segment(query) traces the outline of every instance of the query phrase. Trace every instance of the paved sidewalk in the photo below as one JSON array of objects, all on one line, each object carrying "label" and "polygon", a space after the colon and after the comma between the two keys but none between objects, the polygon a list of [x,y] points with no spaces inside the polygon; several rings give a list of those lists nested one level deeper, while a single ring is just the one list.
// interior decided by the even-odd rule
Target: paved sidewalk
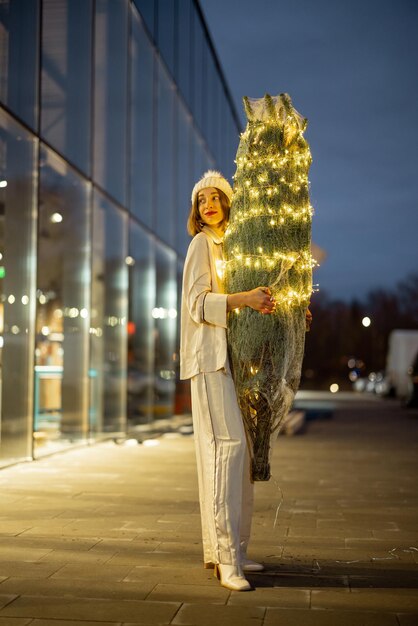
[{"label": "paved sidewalk", "polygon": [[161,438],[159,447],[125,446],[107,443],[0,470],[0,626],[121,626],[168,624],[183,626],[412,626],[418,625],[418,514],[417,473],[418,412],[402,411],[393,401],[353,400],[341,398],[332,419],[309,420],[305,434],[278,438],[272,470],[284,494],[275,530],[273,524],[280,493],[274,482],[257,484],[251,557],[266,563],[266,572],[248,576],[256,590],[246,593],[228,592],[201,563],[201,541],[193,442],[191,437]]}]

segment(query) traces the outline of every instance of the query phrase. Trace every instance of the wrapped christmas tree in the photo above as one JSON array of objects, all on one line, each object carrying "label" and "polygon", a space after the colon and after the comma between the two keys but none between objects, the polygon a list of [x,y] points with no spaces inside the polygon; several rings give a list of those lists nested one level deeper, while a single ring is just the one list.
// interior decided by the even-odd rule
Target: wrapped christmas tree
[{"label": "wrapped christmas tree", "polygon": [[246,291],[261,286],[270,287],[277,304],[275,313],[265,316],[248,307],[230,313],[228,323],[228,345],[237,395],[251,446],[253,480],[268,480],[270,476],[270,458],[271,442],[275,439],[288,412],[299,384],[304,348],[306,325],[305,317],[312,290],[311,225],[313,210],[309,200],[308,171],[312,160],[309,147],[303,135],[308,122],[294,108],[288,93],[273,97],[267,95],[260,99],[243,98],[248,124],[241,137],[236,160],[237,167],[234,179],[234,190],[229,225],[225,235],[225,283],[226,293]]}]

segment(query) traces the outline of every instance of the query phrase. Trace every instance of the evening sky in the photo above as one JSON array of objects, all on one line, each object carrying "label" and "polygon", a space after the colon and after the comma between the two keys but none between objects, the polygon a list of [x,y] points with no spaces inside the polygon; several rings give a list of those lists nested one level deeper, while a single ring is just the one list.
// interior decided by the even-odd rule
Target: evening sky
[{"label": "evening sky", "polygon": [[241,100],[243,95],[258,97],[288,92],[296,109],[309,119],[305,136],[310,144],[313,160],[309,177],[311,184],[311,202],[314,207],[313,240],[327,252],[327,257],[315,274],[315,282],[333,298],[362,297],[371,289],[381,286],[391,288],[410,273],[418,270],[418,0],[202,0],[201,5],[227,81],[243,125],[245,121]]}]

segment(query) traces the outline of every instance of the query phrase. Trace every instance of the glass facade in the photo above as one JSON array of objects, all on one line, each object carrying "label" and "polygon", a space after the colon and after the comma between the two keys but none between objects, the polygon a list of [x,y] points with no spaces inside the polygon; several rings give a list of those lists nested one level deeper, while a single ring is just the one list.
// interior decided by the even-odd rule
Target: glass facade
[{"label": "glass facade", "polygon": [[2,0],[0,10],[0,466],[108,437],[132,436],[176,414],[191,411],[188,384],[179,380],[179,305],[183,262],[190,239],[186,231],[192,185],[207,168],[218,168],[230,179],[241,127],[197,0]]},{"label": "glass facade", "polygon": [[34,377],[33,361],[35,336],[37,191],[38,187],[38,139],[4,111],[0,110],[0,324],[0,408],[1,414],[0,464],[7,459],[12,461],[32,456],[32,432]]},{"label": "glass facade", "polygon": [[42,5],[41,86],[41,135],[48,143],[86,174],[90,175],[91,114],[92,90],[91,78],[92,62],[91,52],[92,38],[92,0],[43,0]]},{"label": "glass facade", "polygon": [[90,297],[90,204],[91,184],[81,176],[64,160],[42,144],[40,150],[36,295],[34,420],[35,454],[56,449],[84,438],[87,426],[88,404],[88,352]]}]

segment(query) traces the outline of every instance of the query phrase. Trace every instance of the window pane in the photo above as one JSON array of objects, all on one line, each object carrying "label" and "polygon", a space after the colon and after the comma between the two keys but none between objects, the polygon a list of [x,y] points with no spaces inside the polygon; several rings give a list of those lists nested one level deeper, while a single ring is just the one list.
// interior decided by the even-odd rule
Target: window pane
[{"label": "window pane", "polygon": [[175,0],[158,0],[158,47],[171,74],[174,78],[175,72],[175,52],[174,43],[175,21]]},{"label": "window pane", "polygon": [[128,273],[126,261],[127,251],[127,215],[119,209],[99,192],[94,192],[93,232],[92,295],[90,375],[92,379],[91,392],[91,431],[93,435],[112,432],[121,432],[125,430],[126,420],[126,367],[128,292]]},{"label": "window pane", "polygon": [[209,91],[211,86],[208,77],[208,67],[211,57],[211,52],[206,37],[206,33],[202,26],[203,47],[202,56],[202,65],[200,82],[203,91],[202,100],[202,118],[199,126],[203,135],[207,141],[209,140],[208,119],[208,111],[211,105],[213,96],[213,92]]},{"label": "window pane", "polygon": [[42,82],[41,132],[43,137],[73,163],[89,175],[90,169],[91,61],[92,0],[42,0]]},{"label": "window pane", "polygon": [[191,41],[191,4],[190,0],[178,0],[177,4],[178,18],[178,32],[177,36],[178,46],[178,66],[176,76],[180,91],[190,107],[191,105],[191,82],[190,84],[192,50]]},{"label": "window pane", "polygon": [[32,454],[33,360],[36,261],[36,239],[37,141],[0,108],[0,311],[0,390],[0,420],[1,458],[11,460],[27,457]]},{"label": "window pane", "polygon": [[155,308],[156,284],[154,250],[153,240],[137,223],[131,223],[130,232],[130,255],[133,259],[129,268],[129,313],[128,336],[128,415],[130,432],[137,425],[151,422],[153,415],[154,385],[154,320],[152,314]]},{"label": "window pane", "polygon": [[134,2],[140,12],[143,19],[152,37],[154,37],[155,5],[155,0],[134,0]]},{"label": "window pane", "polygon": [[64,161],[43,145],[41,151],[37,289],[35,390],[34,425],[37,456],[87,436],[88,431],[88,346],[90,303],[90,184],[82,178]]},{"label": "window pane", "polygon": [[27,124],[37,131],[38,115],[38,71],[39,21],[39,0],[3,0],[0,4],[0,100]]},{"label": "window pane", "polygon": [[192,34],[193,47],[192,66],[193,80],[192,84],[193,102],[193,114],[196,120],[198,126],[201,131],[203,130],[203,101],[204,69],[204,56],[205,36],[201,22],[197,10],[193,7]]},{"label": "window pane", "polygon": [[192,136],[193,148],[193,184],[198,181],[206,170],[206,161],[204,151],[204,146],[203,141],[200,136],[194,131]]},{"label": "window pane", "polygon": [[178,116],[178,135],[177,158],[177,195],[176,193],[177,206],[176,249],[185,257],[188,246],[191,239],[187,232],[187,221],[190,210],[191,202],[191,193],[194,183],[191,166],[192,165],[191,156],[192,121],[190,115],[179,100],[177,104]]},{"label": "window pane", "polygon": [[154,54],[141,22],[135,11],[132,12],[132,67],[131,83],[132,87],[131,114],[131,149],[131,211],[144,223],[148,226],[152,227],[153,187],[153,126],[154,112],[153,89]]},{"label": "window pane", "polygon": [[93,175],[96,182],[122,204],[126,206],[127,142],[127,45],[128,5],[126,0],[96,0],[95,37],[95,58],[94,157]]},{"label": "window pane", "polygon": [[157,130],[157,148],[158,152],[157,163],[156,212],[156,218],[155,229],[159,236],[169,244],[174,245],[174,209],[175,205],[174,198],[174,129],[173,106],[173,87],[167,73],[161,64],[159,64],[158,79]]},{"label": "window pane", "polygon": [[176,263],[176,256],[173,251],[161,245],[157,245],[156,252],[156,275],[157,279],[156,290],[156,308],[154,312],[155,322],[155,382],[154,413],[155,417],[170,417],[173,413],[173,409],[175,386],[175,369],[177,357],[176,352],[177,298]]}]

